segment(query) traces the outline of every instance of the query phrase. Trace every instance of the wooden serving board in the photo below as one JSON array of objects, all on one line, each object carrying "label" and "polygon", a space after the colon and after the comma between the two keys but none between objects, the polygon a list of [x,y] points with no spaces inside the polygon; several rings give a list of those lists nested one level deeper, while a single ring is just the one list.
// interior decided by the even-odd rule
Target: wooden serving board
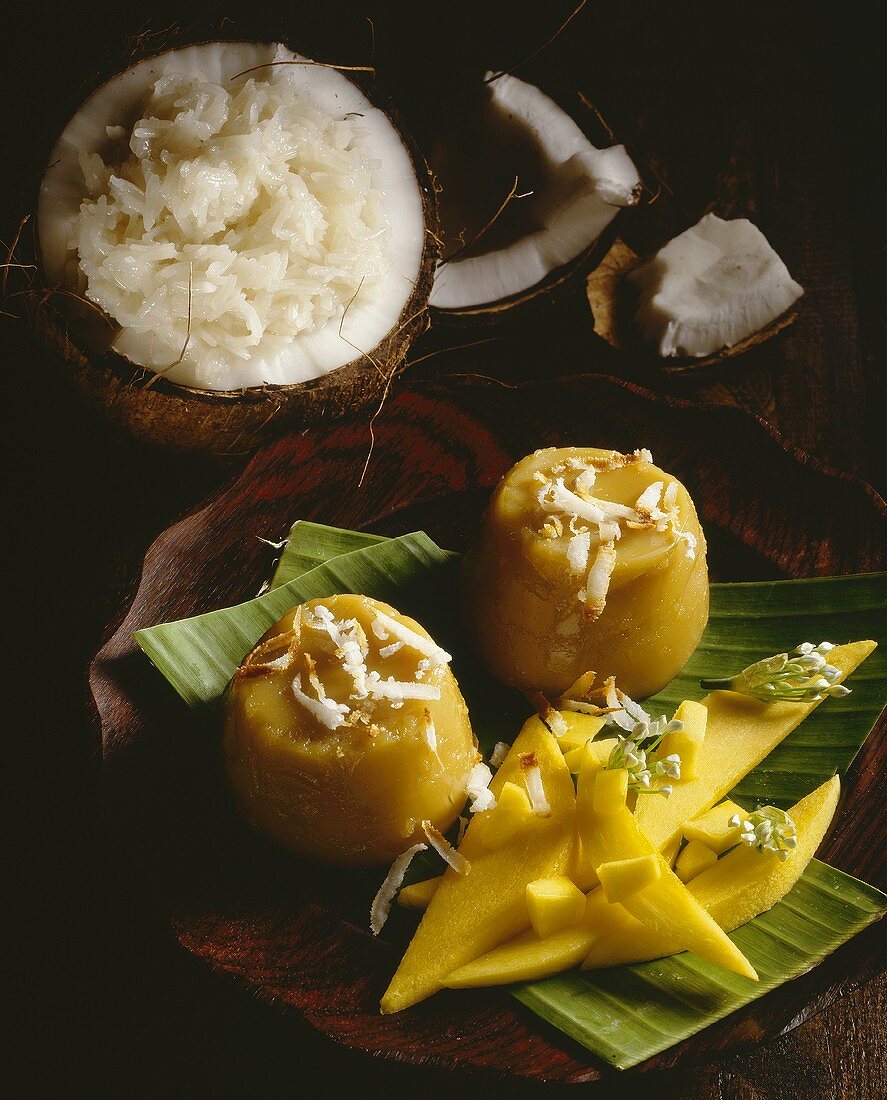
[{"label": "wooden serving board", "polygon": [[[401,1015],[380,1017],[377,1000],[397,962],[400,914],[392,917],[389,943],[369,936],[365,913],[354,908],[355,878],[307,866],[248,833],[233,813],[220,768],[217,729],[188,712],[131,641],[133,630],[238,602],[255,594],[270,572],[275,551],[259,539],[280,540],[297,517],[391,535],[422,527],[445,547],[464,548],[493,484],[514,460],[538,446],[572,443],[652,450],[657,462],[687,483],[708,536],[712,576],[721,580],[816,576],[875,570],[887,567],[887,505],[867,484],[824,467],[787,443],[771,428],[740,410],[661,398],[633,384],[601,376],[507,386],[491,380],[415,381],[390,400],[374,423],[375,442],[364,480],[360,481],[370,442],[366,416],[281,440],[258,454],[234,481],[156,539],[146,556],[140,584],[126,616],[92,663],[89,680],[102,725],[109,824],[165,909],[180,942],[215,969],[232,975],[245,986],[297,1010],[325,1034],[357,1049],[416,1064],[562,1082],[597,1082],[615,1073],[500,992],[444,993]],[[640,1067],[641,1072],[700,1061],[788,1030],[879,971],[883,961],[874,927],[852,941],[814,970]],[[848,776],[844,806],[820,856],[853,875],[884,885],[884,714]]]}]

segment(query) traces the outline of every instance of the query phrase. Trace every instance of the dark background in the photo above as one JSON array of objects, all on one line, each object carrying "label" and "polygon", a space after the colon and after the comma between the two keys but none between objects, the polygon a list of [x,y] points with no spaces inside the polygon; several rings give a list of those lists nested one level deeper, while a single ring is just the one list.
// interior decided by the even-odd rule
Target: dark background
[{"label": "dark background", "polygon": [[[254,1095],[307,1092],[308,1087],[417,1089],[435,1095],[481,1086],[351,1055],[214,975],[178,947],[133,868],[109,838],[100,811],[99,748],[88,705],[85,666],[136,580],[143,552],[154,535],[228,476],[210,463],[170,458],[124,443],[75,405],[43,370],[42,356],[25,324],[2,317],[5,515],[8,660],[4,661],[11,890],[8,906],[18,925],[9,937],[14,1095]],[[618,135],[668,178],[672,216],[699,215],[713,198],[729,209],[750,211],[808,291],[808,306],[792,337],[750,354],[734,372],[683,382],[653,378],[655,388],[742,406],[771,420],[793,441],[831,464],[884,487],[885,348],[883,50],[873,5],[742,4],[590,4],[559,39],[523,72],[530,79],[551,77],[592,97]],[[294,3],[287,18],[223,4],[190,6],[180,25],[210,28],[228,15],[248,37],[272,37],[282,30],[305,52],[342,62],[364,63],[370,49],[369,14],[376,25],[376,66],[393,97],[420,132],[428,106],[460,93],[487,67],[509,67],[543,43],[572,7],[560,2],[528,7],[439,1],[434,5],[335,4],[311,16]],[[60,6],[19,4],[3,16],[0,46],[8,109],[0,113],[3,166],[0,239],[9,243],[34,194],[50,143],[88,88],[91,74],[126,65],[126,36],[169,28],[176,15],[153,5]],[[642,1082],[670,1097],[884,1097],[884,981],[852,994],[784,1039],[718,1064]],[[618,368],[605,349],[549,336],[539,319],[528,361],[512,365],[517,374]],[[613,1085],[614,1096],[638,1089],[636,1076]],[[508,1085],[509,1096],[538,1091]]]}]

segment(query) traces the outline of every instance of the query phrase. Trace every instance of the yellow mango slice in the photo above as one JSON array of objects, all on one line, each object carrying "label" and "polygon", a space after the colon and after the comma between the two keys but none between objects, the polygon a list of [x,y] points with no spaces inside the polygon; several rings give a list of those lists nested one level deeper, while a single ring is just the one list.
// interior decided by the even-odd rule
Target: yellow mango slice
[{"label": "yellow mango slice", "polygon": [[599,866],[598,875],[605,898],[612,904],[622,901],[658,881],[661,876],[661,859],[653,853],[621,860],[610,861]]},{"label": "yellow mango slice", "polygon": [[531,824],[535,818],[526,788],[510,781],[505,781],[498,796],[496,808],[486,812],[488,816],[483,829],[483,835],[485,846],[491,849],[499,848],[509,840],[521,829]]},{"label": "yellow mango slice", "polygon": [[[831,822],[838,804],[840,781],[836,775],[788,810],[797,828],[797,847],[784,863],[774,855],[761,854],[746,846],[737,847],[691,881],[687,889],[725,931],[732,931],[772,907],[793,887],[816,852]],[[623,908],[621,920],[613,922],[610,929],[595,940],[583,965],[584,969],[642,962],[680,951],[674,940],[659,934],[632,917]]]},{"label": "yellow mango slice", "polygon": [[439,876],[403,887],[398,894],[398,904],[406,908],[418,910],[425,910],[436,891],[443,876]]},{"label": "yellow mango slice", "polygon": [[574,711],[561,711],[561,715],[567,726],[566,732],[558,735],[558,743],[564,753],[580,748],[588,741],[599,733],[606,721],[605,717],[596,716]]},{"label": "yellow mango slice", "polygon": [[680,782],[697,779],[700,753],[706,730],[708,715],[707,708],[697,701],[685,700],[679,706],[674,717],[684,723],[684,729],[666,735],[661,746],[661,755],[666,756],[675,753],[681,757],[681,775]]},{"label": "yellow mango slice", "polygon": [[684,823],[682,830],[687,840],[701,843],[718,856],[739,842],[741,827],[729,825],[730,819],[736,814],[745,817],[745,811],[729,798],[689,821]]},{"label": "yellow mango slice", "polygon": [[459,850],[471,863],[470,872],[461,876],[450,868],[446,871],[381,1002],[382,1013],[397,1012],[428,997],[441,988],[448,974],[491,950],[527,926],[526,884],[535,879],[564,874],[571,852],[575,827],[575,797],[572,779],[556,741],[537,716],[525,724],[490,786],[497,798],[506,782],[524,785],[521,755],[534,753],[551,813],[546,817],[538,817],[499,848],[489,849],[482,836],[490,814],[476,814],[467,830]]},{"label": "yellow mango slice", "polygon": [[684,947],[703,958],[754,980],[758,978],[750,963],[684,886],[639,827],[635,817],[624,803],[621,812],[597,812],[598,776],[602,778],[608,796],[613,782],[590,752],[580,771],[576,811],[582,842],[592,859],[597,859],[599,865],[611,860],[655,854],[660,866],[661,877],[656,883],[623,901],[620,906],[663,936],[680,941]]},{"label": "yellow mango slice", "polygon": [[[592,792],[592,808],[595,815],[608,815],[619,814],[625,808],[628,789],[628,773],[626,769],[613,769],[599,768],[596,772]],[[594,763],[599,765],[599,760]]]},{"label": "yellow mango slice", "polygon": [[526,894],[527,906],[531,925],[537,936],[544,937],[576,924],[582,919],[585,908],[585,895],[566,875],[534,880],[526,886]]},{"label": "yellow mango slice", "polygon": [[[645,797],[638,800],[636,815],[641,829],[658,848],[679,836],[683,823],[712,806],[731,790],[819,705],[815,702],[801,703],[779,701],[767,703],[730,691],[714,691],[702,701],[708,711],[706,734],[699,751],[696,779],[675,783],[671,799]],[[852,673],[870,654],[877,645],[872,641],[860,641],[837,647],[830,652],[828,661],[840,670],[842,680]]]},{"label": "yellow mango slice", "polygon": [[702,872],[716,863],[718,856],[713,850],[697,840],[691,840],[683,849],[678,856],[675,865],[675,873],[682,882],[688,883]]},{"label": "yellow mango slice", "polygon": [[580,923],[542,938],[528,931],[449,974],[444,984],[452,988],[464,988],[496,985],[542,978],[576,966],[584,959],[600,930],[612,926],[602,921],[605,910],[615,908],[606,903],[601,891],[597,889],[585,899],[585,912]]},{"label": "yellow mango slice", "polygon": [[565,752],[565,760],[572,774],[578,774],[584,755],[586,744],[590,745],[592,749],[605,764],[618,739],[614,738],[604,738],[597,741],[588,741]]}]

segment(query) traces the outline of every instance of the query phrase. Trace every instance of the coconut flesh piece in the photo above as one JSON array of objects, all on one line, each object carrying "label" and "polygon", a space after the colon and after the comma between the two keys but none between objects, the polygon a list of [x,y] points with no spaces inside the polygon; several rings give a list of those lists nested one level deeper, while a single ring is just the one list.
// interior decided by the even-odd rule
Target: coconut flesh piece
[{"label": "coconut flesh piece", "polygon": [[[342,73],[320,65],[269,64],[296,60],[297,55],[274,43],[212,42],[151,57],[116,76],[86,100],[64,130],[50,156],[38,206],[39,241],[46,280],[91,298],[118,324],[111,349],[177,383],[210,390],[234,390],[271,384],[295,384],[327,374],[371,351],[396,327],[420,269],[425,233],[422,196],[410,156],[393,122]],[[89,327],[107,344],[107,324]]]},{"label": "coconut flesh piece", "polygon": [[655,256],[628,276],[640,293],[635,319],[645,339],[656,346],[662,357],[702,357],[734,345],[766,327],[787,310],[803,295],[803,288],[793,280],[784,263],[758,228],[745,218],[727,221],[709,213],[697,224],[669,242]]},{"label": "coconut flesh piece", "polygon": [[[510,157],[505,138],[534,148],[535,159],[543,164],[521,177],[517,152],[511,177],[517,176],[520,195],[532,187],[533,195],[513,199],[512,205],[521,207],[525,231],[493,248],[482,239],[473,254],[443,264],[438,268],[429,304],[444,311],[495,303],[536,286],[560,267],[576,259],[597,240],[621,207],[633,205],[639,199],[641,184],[637,170],[622,145],[602,150],[594,147],[571,117],[538,88],[511,75],[487,73],[488,133],[484,134],[483,151],[502,165]],[[445,179],[443,202],[448,198]]]}]

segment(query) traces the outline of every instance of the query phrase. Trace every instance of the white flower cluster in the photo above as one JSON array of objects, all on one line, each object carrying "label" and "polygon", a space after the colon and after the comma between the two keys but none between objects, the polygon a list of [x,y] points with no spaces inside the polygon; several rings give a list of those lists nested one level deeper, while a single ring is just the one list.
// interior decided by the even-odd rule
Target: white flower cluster
[{"label": "white flower cluster", "polygon": [[850,689],[838,682],[842,672],[828,662],[827,656],[834,647],[833,643],[823,642],[818,645],[805,641],[795,649],[792,656],[787,653],[780,653],[754,663],[733,677],[702,680],[702,686],[711,689],[722,688],[751,696],[765,702],[780,700],[798,702],[818,702],[827,696],[840,697],[850,693]]},{"label": "white flower cluster", "polygon": [[777,854],[782,861],[786,860],[797,845],[797,832],[795,824],[787,812],[774,806],[765,806],[746,817],[736,814],[730,818],[728,824],[732,827],[741,827],[740,840],[762,854],[767,852]]},{"label": "white flower cluster", "polygon": [[[678,720],[667,721],[663,716],[654,721],[643,721],[636,723],[629,738],[620,736],[610,754],[607,765],[609,769],[626,769],[629,774],[629,788],[639,793],[651,793],[660,794],[667,798],[673,793],[673,785],[661,783],[662,778],[681,779],[681,757],[674,753],[661,758],[654,758],[654,754],[667,734],[683,730],[683,723]],[[654,778],[660,785],[653,786]]]}]

